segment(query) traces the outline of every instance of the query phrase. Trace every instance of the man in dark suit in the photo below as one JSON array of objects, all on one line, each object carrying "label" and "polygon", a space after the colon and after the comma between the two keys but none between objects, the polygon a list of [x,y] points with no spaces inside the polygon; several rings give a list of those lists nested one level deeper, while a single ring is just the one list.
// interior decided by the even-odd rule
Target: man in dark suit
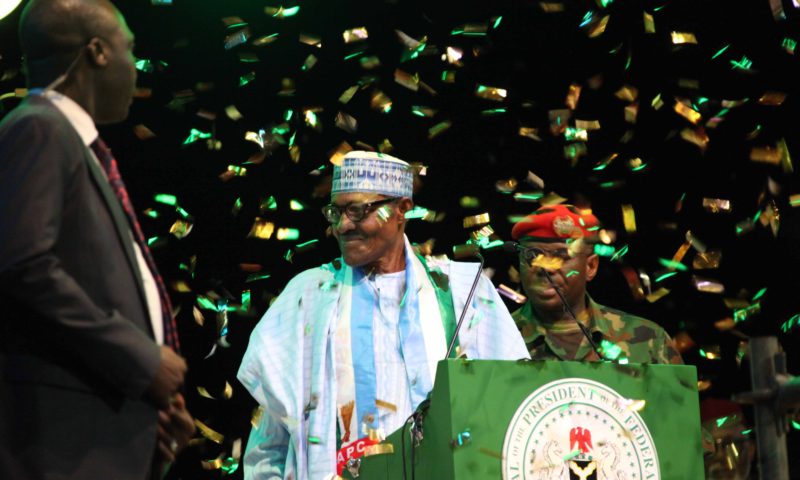
[{"label": "man in dark suit", "polygon": [[119,11],[107,0],[31,0],[22,15],[19,36],[25,57],[31,94],[0,123],[0,416],[0,477],[7,479],[144,479],[158,473],[163,462],[170,462],[195,430],[180,392],[186,369],[185,361],[175,352],[178,342],[168,296],[150,254],[111,153],[99,138],[95,125],[122,121],[128,114],[136,78],[133,36]]}]

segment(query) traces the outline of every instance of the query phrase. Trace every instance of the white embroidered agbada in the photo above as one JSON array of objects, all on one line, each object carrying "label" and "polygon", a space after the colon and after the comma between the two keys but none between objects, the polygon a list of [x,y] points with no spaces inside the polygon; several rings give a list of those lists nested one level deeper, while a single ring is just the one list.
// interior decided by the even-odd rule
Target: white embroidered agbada
[{"label": "white embroidered agbada", "polygon": [[[337,387],[337,369],[342,378],[342,356],[353,355],[335,341],[342,335],[341,317],[346,314],[352,319],[358,312],[350,312],[354,270],[340,260],[302,272],[293,278],[253,331],[237,377],[264,409],[260,422],[251,432],[243,462],[245,479],[264,480],[271,479],[318,480],[334,477],[336,470],[337,428],[338,421],[337,400],[341,401],[342,393]],[[515,360],[530,357],[525,344],[504,304],[489,279],[482,275],[459,335],[460,351],[473,359]],[[414,255],[406,238],[407,268],[446,280],[450,290],[455,318],[461,313],[478,267],[478,263],[444,262],[424,262]],[[446,351],[442,327],[431,328],[429,317],[436,317],[435,322],[441,322],[441,315],[428,309],[420,312],[421,322],[429,321],[429,325],[422,328],[430,358]],[[425,298],[433,298],[426,288],[442,291],[436,283],[420,281],[417,286],[421,306],[426,306]],[[429,336],[441,337],[434,348],[429,343]],[[416,408],[420,396],[412,394],[412,408]],[[377,371],[378,381],[389,382],[393,379],[380,378],[384,371]],[[364,408],[356,401],[356,411]]]}]

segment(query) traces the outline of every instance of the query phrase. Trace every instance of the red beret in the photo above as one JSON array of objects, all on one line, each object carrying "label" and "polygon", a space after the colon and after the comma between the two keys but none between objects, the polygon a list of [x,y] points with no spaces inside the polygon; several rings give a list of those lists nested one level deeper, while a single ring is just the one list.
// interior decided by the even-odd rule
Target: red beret
[{"label": "red beret", "polygon": [[523,237],[541,241],[563,241],[567,239],[584,237],[587,241],[596,239],[600,224],[598,219],[588,211],[583,211],[572,205],[559,204],[543,207],[529,215],[514,225],[511,233],[513,240],[519,240]]}]

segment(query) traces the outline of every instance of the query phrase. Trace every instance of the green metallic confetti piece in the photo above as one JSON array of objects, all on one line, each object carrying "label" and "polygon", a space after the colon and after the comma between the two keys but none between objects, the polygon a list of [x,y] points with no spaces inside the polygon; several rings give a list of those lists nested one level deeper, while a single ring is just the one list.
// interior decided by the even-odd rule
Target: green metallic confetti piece
[{"label": "green metallic confetti piece", "polygon": [[666,279],[678,274],[678,272],[668,272],[662,275],[661,275],[654,280],[655,283],[662,282],[660,281],[666,280]]},{"label": "green metallic confetti piece", "polygon": [[608,245],[598,243],[594,245],[594,250],[593,248],[594,253],[600,256],[605,257],[613,257],[616,253],[615,247]]},{"label": "green metallic confetti piece", "polygon": [[611,261],[615,261],[619,260],[627,254],[629,250],[629,247],[630,246],[626,245],[623,247],[610,258]]},{"label": "green metallic confetti piece", "polygon": [[800,314],[796,314],[788,320],[781,325],[781,331],[787,333],[794,328],[800,326]]},{"label": "green metallic confetti piece", "polygon": [[177,197],[173,195],[169,194],[157,194],[153,197],[155,201],[160,203],[172,206],[177,206]]},{"label": "green metallic confetti piece", "polygon": [[751,301],[751,302],[755,302],[758,300],[766,293],[767,289],[768,288],[764,287],[758,292],[754,295]]},{"label": "green metallic confetti piece", "polygon": [[299,201],[291,198],[290,203],[290,209],[294,211],[301,211],[305,209],[305,206]]},{"label": "green metallic confetti piece", "polygon": [[667,268],[682,271],[688,271],[688,267],[682,263],[660,258],[658,260],[661,265]]}]

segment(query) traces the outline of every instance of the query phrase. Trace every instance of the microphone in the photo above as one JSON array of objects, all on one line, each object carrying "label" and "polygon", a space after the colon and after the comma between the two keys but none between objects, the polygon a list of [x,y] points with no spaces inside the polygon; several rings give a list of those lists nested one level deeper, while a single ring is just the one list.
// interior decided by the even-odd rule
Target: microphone
[{"label": "microphone", "polygon": [[484,263],[484,259],[479,250],[478,246],[473,244],[457,245],[453,248],[454,256],[459,259],[470,257],[477,258],[480,264],[470,290],[453,335],[446,354],[444,358],[445,360],[449,358],[455,346],[459,332],[470,304],[474,295],[478,283],[483,270]]},{"label": "microphone", "polygon": [[[599,348],[592,338],[588,330],[577,318],[562,292],[556,285],[547,269],[539,267],[547,281],[557,294],[561,302],[564,309],[575,322],[578,326],[586,339],[598,357],[601,361],[606,360]],[[506,241],[503,246],[504,251],[512,253],[516,253],[529,251],[537,255],[545,253],[540,249],[529,247],[524,247],[517,242],[511,241]]]}]

